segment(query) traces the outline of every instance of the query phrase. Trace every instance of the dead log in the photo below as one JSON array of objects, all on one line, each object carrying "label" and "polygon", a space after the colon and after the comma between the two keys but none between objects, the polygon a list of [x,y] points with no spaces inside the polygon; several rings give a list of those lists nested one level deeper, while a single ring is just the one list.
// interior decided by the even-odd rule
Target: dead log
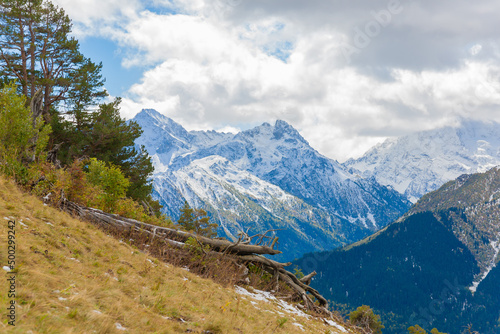
[{"label": "dead log", "polygon": [[251,255],[255,254],[268,255],[274,255],[283,253],[268,246],[262,246],[246,244],[236,244],[227,240],[213,239],[170,228],[156,226],[128,218],[123,217],[113,214],[106,213],[97,209],[84,207],[70,201],[64,199],[62,206],[69,206],[76,209],[79,215],[99,223],[112,226],[122,230],[126,230],[135,227],[143,230],[154,231],[158,236],[162,235],[177,239],[183,243],[190,238],[195,239],[202,243],[210,246],[213,250],[241,255]]},{"label": "dead log", "polygon": [[244,261],[251,262],[255,262],[269,266],[273,268],[280,269],[282,269],[287,266],[290,266],[291,264],[290,262],[286,263],[280,263],[261,256],[253,255],[239,255],[238,258]]},{"label": "dead log", "polygon": [[[81,206],[66,199],[63,193],[60,206],[63,209],[102,226],[115,228],[121,231],[137,231],[147,233],[151,235],[151,239],[160,238],[174,248],[185,248],[185,242],[190,238],[195,239],[201,246],[210,245],[210,250],[204,254],[210,254],[219,256],[223,255],[236,261],[235,263],[247,263],[251,262],[260,264],[263,268],[279,280],[283,281],[289,286],[300,296],[304,303],[305,308],[327,315],[332,314],[327,310],[328,305],[327,301],[319,292],[308,285],[316,272],[311,273],[300,280],[292,273],[283,268],[291,265],[291,263],[279,263],[260,255],[271,255],[280,254],[280,251],[272,249],[277,239],[276,237],[270,238],[270,242],[266,245],[252,245],[247,242],[247,237],[244,241],[240,239],[236,242],[231,242],[227,240],[212,239],[196,235],[191,233],[170,228],[156,226],[135,220],[104,212],[100,210]],[[319,304],[319,306],[315,304],[308,294],[308,293],[315,297]],[[266,234],[262,234],[259,243],[266,238]]]},{"label": "dead log", "polygon": [[307,285],[299,281],[299,279],[293,274],[281,268],[279,273],[282,273],[288,276],[294,283],[294,284],[298,286],[304,290],[310,293],[317,299],[321,306],[325,306],[326,307],[328,306],[328,302],[318,291]]},{"label": "dead log", "polygon": [[310,285],[312,278],[317,275],[316,271],[313,271],[313,272],[307,275],[300,279],[300,283],[301,282],[307,285]]},{"label": "dead log", "polygon": [[308,309],[314,309],[314,304],[307,294],[306,291],[299,286],[295,284],[291,278],[287,275],[283,273],[280,272],[279,275],[280,279],[285,282],[291,287],[299,294],[302,299],[304,303],[304,306]]}]

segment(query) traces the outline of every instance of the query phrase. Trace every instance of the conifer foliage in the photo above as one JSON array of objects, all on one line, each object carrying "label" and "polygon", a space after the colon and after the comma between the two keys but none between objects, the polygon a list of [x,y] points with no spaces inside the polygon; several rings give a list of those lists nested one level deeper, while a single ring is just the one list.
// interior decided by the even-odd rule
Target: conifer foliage
[{"label": "conifer foliage", "polygon": [[184,205],[181,209],[181,215],[177,223],[182,226],[185,230],[190,231],[202,236],[209,237],[213,237],[217,236],[216,229],[218,225],[215,223],[210,223],[206,211],[202,209],[192,209],[186,200]]},{"label": "conifer foliage", "polygon": [[33,113],[40,113],[46,124],[50,124],[52,130],[47,149],[58,148],[57,159],[65,166],[71,166],[75,159],[94,158],[119,167],[130,183],[127,192],[128,197],[141,202],[148,202],[148,207],[158,211],[161,206],[151,198],[152,185],[148,179],[153,170],[152,162],[144,149],[135,149],[134,140],[141,135],[142,131],[136,122],[127,122],[121,118],[119,111],[120,97],[111,102],[99,104],[107,94],[101,72],[102,64],[94,63],[80,52],[78,41],[71,34],[72,23],[62,8],[58,7],[47,0],[1,0],[0,5],[0,83],[15,82],[18,93],[25,96],[25,106],[34,105],[32,102],[40,101],[40,108],[31,108]]},{"label": "conifer foliage", "polygon": [[370,307],[366,305],[362,305],[354,311],[349,314],[349,316],[351,323],[371,332],[375,334],[382,334],[382,330],[384,327],[381,322],[380,316],[376,315]]},{"label": "conifer foliage", "polygon": [[70,37],[72,23],[69,18],[62,9],[45,0],[2,0],[0,8],[0,65],[1,73],[4,79],[17,81],[20,91],[30,102],[38,90],[42,91],[43,99],[42,113],[47,122],[50,110],[63,102],[67,113],[71,114],[77,123],[81,117],[81,113],[91,106],[96,104],[99,99],[107,95],[103,88],[104,82],[101,73],[102,64],[96,64],[82,54],[79,50],[79,43],[74,37]]},{"label": "conifer foliage", "polygon": [[[408,328],[408,330],[409,334],[427,334],[427,331],[426,331],[418,325],[416,325]],[[448,334],[439,332],[436,328],[434,328],[431,330],[431,334]]]}]

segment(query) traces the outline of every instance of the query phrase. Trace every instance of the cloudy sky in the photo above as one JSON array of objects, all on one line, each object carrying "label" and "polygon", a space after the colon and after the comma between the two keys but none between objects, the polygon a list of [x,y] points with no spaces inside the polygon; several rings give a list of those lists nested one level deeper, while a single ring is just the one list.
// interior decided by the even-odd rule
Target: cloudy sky
[{"label": "cloudy sky", "polygon": [[159,0],[55,0],[74,21],[74,33],[81,43],[83,53],[96,62],[103,62],[107,88],[111,95],[123,97],[122,114],[129,119],[144,108],[153,108],[177,121],[188,129],[212,129],[231,132],[247,129],[261,123],[283,119],[297,128],[313,147],[327,156],[341,161],[362,155],[367,149],[386,138],[455,123],[462,117],[500,121],[500,2],[496,0],[471,1],[464,0]]}]

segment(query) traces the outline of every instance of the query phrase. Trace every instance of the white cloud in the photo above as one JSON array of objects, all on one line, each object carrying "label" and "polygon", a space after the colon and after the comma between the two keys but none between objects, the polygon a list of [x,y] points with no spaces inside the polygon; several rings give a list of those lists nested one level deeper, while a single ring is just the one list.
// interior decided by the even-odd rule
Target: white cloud
[{"label": "white cloud", "polygon": [[216,130],[216,131],[224,133],[231,133],[236,134],[242,131],[241,130],[241,129],[234,127],[229,126],[225,126],[225,127]]},{"label": "white cloud", "polygon": [[[352,40],[354,28],[373,20],[373,12],[388,7],[387,1],[369,2],[359,0],[359,7],[315,1],[306,6],[301,1],[275,2],[228,0],[207,1],[199,0],[150,0],[151,5],[169,10],[167,14],[147,10],[134,0],[117,2],[111,0],[105,5],[94,2],[101,10],[94,15],[83,10],[76,16],[81,23],[98,22],[103,32],[121,46],[138,52],[127,54],[123,61],[126,66],[150,66],[139,83],[132,86],[125,96],[122,107],[124,117],[131,117],[143,108],[155,108],[191,129],[227,129],[233,131],[262,122],[283,119],[295,126],[314,147],[327,156],[341,160],[360,155],[374,144],[388,137],[451,123],[458,116],[500,120],[497,109],[500,105],[500,72],[498,44],[493,38],[493,28],[478,25],[482,6],[470,9],[471,5],[461,0],[454,8],[462,9],[455,14],[442,11],[441,5],[402,1],[404,10],[392,19],[348,67],[341,47]],[[57,0],[68,3],[72,11],[78,11],[84,1]],[[488,11],[484,21],[493,21]]]},{"label": "white cloud", "polygon": [[[487,113],[480,110],[483,105],[499,102],[491,85],[486,85],[491,66],[468,62],[453,71],[416,71],[395,69],[389,82],[380,82],[376,78],[364,75],[354,68],[338,67],[343,35],[321,31],[298,38],[286,63],[268,54],[261,48],[267,41],[259,42],[259,31],[274,26],[267,21],[261,27],[256,24],[244,29],[240,27],[228,32],[205,18],[180,15],[163,17],[149,13],[142,21],[135,21],[127,41],[145,51],[147,59],[161,63],[145,74],[142,82],[133,86],[130,91],[139,105],[154,102],[157,108],[192,128],[208,127],[213,128],[244,122],[251,124],[280,118],[288,121],[301,130],[313,146],[328,156],[343,160],[353,155],[360,155],[372,145],[388,136],[431,127],[453,120],[449,115],[479,115]],[[142,37],[153,35],[147,31],[167,31],[161,38]],[[478,86],[491,95],[486,98],[478,95]],[[145,60],[138,58],[130,62]]]},{"label": "white cloud", "polygon": [[128,66],[140,64],[144,62],[155,63],[173,58],[178,59],[188,59],[201,64],[216,59],[238,56],[226,49],[227,45],[232,49],[235,49],[230,45],[234,43],[228,34],[219,29],[203,18],[184,15],[160,15],[145,11],[137,20],[133,21],[126,27],[126,31],[117,31],[114,36],[120,43],[137,49],[143,52],[140,56],[127,59]]},{"label": "white cloud", "polygon": [[472,56],[474,56],[478,55],[481,51],[482,49],[482,45],[480,44],[476,44],[472,47],[471,47],[469,51]]},{"label": "white cloud", "polygon": [[63,8],[68,16],[71,18],[74,24],[74,33],[80,38],[90,35],[107,36],[110,32],[124,23],[134,19],[143,8],[145,2],[138,0],[52,0],[53,3]]}]

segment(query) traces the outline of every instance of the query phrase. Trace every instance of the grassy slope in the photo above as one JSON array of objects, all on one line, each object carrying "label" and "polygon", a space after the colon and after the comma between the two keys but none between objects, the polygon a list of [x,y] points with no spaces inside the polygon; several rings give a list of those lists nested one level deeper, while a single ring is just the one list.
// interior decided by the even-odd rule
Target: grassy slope
[{"label": "grassy slope", "polygon": [[[222,287],[210,280],[203,279],[185,270],[165,264],[127,244],[114,239],[90,224],[77,220],[62,212],[44,205],[35,197],[22,193],[10,182],[0,177],[0,266],[6,265],[7,249],[7,220],[15,217],[16,223],[17,261],[18,265],[17,284],[17,322],[15,328],[6,324],[6,307],[9,303],[7,281],[3,277],[0,281],[0,304],[1,312],[0,332],[40,333],[185,333],[190,329],[194,333],[201,333],[207,330],[216,333],[336,333],[336,329],[316,320],[308,320],[302,317],[278,312],[284,312],[269,302],[255,301],[235,293],[233,289]],[[281,328],[278,324],[281,318],[289,318]],[[304,325],[304,331],[294,323]]]}]

